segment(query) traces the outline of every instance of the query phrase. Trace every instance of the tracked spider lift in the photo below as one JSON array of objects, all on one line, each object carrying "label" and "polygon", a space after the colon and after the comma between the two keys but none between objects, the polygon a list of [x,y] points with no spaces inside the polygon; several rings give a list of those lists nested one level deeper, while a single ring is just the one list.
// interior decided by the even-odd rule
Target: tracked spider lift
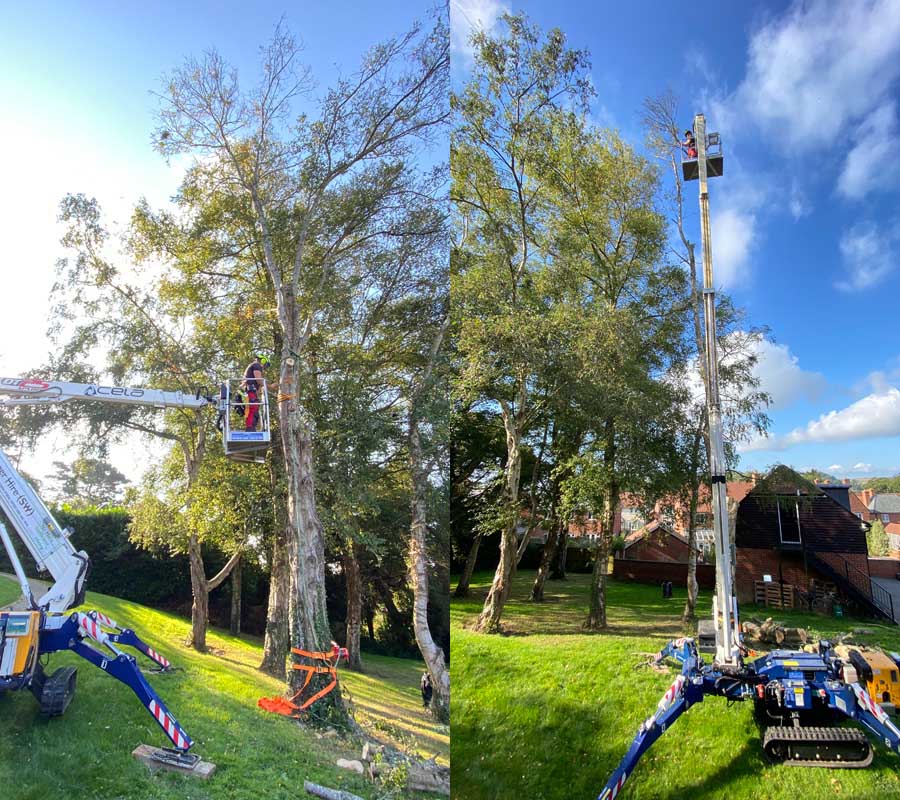
[{"label": "tracked spider lift", "polygon": [[[131,631],[99,611],[73,611],[83,603],[90,562],[87,552],[77,551],[68,538],[73,531],[62,528],[31,486],[0,451],[0,509],[42,572],[49,572],[54,581],[48,592],[35,599],[6,524],[0,523],[0,540],[8,554],[28,607],[25,611],[0,611],[0,692],[29,689],[39,702],[42,716],[61,716],[72,701],[76,683],[76,668],[65,666],[47,675],[41,658],[58,651],[72,651],[131,688],[175,747],[159,751],[158,762],[191,769],[199,759],[186,753],[194,743],[140,671],[136,658],[120,648],[130,646],[152,662],[156,671],[165,672],[172,668],[170,662]],[[88,401],[160,408],[177,408],[199,411],[210,406],[217,407],[226,455],[240,461],[262,461],[270,440],[266,385],[261,381],[259,423],[255,433],[233,429],[230,418],[236,414],[227,382],[216,399],[197,391],[194,395],[153,389],[0,377],[0,406],[35,405],[75,401]]]},{"label": "tracked spider lift", "polygon": [[[693,638],[682,638],[668,643],[655,657],[656,665],[671,660],[680,665],[680,672],[659,702],[656,710],[642,723],[630,747],[597,799],[612,800],[618,796],[643,754],[690,707],[712,695],[731,701],[753,701],[758,718],[766,723],[761,746],[770,760],[793,766],[863,768],[870,764],[874,755],[868,738],[860,729],[836,726],[848,719],[858,722],[873,739],[900,753],[900,730],[860,683],[860,675],[851,660],[841,660],[827,641],[820,642],[818,652],[777,650],[751,660],[741,638],[737,603],[732,584],[733,551],[726,507],[726,469],[718,378],[718,364],[707,179],[722,174],[722,164],[710,171],[704,115],[696,115],[694,125],[699,157],[693,162],[699,184],[704,277],[705,363],[708,377],[707,400],[710,441],[710,467],[716,555],[716,593],[713,599],[713,623],[715,631],[715,656],[711,664],[704,661]],[[685,166],[685,180],[692,179]]]}]

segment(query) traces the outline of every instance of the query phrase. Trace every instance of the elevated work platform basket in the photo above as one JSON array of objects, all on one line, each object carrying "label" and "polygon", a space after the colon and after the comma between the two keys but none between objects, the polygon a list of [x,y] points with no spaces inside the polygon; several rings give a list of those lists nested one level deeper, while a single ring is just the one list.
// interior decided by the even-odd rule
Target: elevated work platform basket
[{"label": "elevated work platform basket", "polygon": [[263,463],[271,442],[270,420],[267,387],[264,379],[257,380],[256,399],[252,399],[252,390],[248,390],[245,380],[240,378],[226,380],[221,384],[219,407],[225,455],[234,461]]},{"label": "elevated work platform basket", "polygon": [[[723,158],[721,142],[719,133],[709,133],[707,137],[706,157],[707,173],[707,178],[719,177],[723,175]],[[682,156],[682,169],[684,181],[699,180],[699,158],[686,158]]]}]

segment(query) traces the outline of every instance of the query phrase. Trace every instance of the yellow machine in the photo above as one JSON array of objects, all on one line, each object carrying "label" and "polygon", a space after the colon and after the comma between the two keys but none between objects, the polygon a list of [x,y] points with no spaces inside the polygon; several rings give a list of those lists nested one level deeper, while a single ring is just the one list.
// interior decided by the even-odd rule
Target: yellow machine
[{"label": "yellow machine", "polygon": [[34,611],[0,612],[0,678],[9,680],[18,679],[23,683],[27,683],[31,680],[39,653],[40,612]]},{"label": "yellow machine", "polygon": [[900,657],[897,653],[887,654],[877,650],[863,650],[855,648],[849,651],[850,659],[857,672],[860,682],[866,690],[870,697],[890,713],[895,713],[900,706]]}]

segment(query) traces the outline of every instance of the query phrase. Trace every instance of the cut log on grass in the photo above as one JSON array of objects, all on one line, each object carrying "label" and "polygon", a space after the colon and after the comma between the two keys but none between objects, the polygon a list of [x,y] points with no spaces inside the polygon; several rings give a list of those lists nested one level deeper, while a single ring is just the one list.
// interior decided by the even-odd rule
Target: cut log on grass
[{"label": "cut log on grass", "polygon": [[439,766],[433,761],[410,763],[408,768],[407,789],[411,791],[421,791],[450,796],[450,773],[449,768]]},{"label": "cut log on grass", "polygon": [[346,791],[333,789],[316,784],[309,781],[304,781],[304,789],[307,793],[325,800],[365,800],[362,797]]}]

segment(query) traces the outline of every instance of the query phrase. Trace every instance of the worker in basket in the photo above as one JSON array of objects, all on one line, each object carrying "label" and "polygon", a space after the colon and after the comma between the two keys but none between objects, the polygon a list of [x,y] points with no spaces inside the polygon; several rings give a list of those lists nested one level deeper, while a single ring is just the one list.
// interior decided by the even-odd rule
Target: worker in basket
[{"label": "worker in basket", "polygon": [[246,399],[244,403],[245,413],[245,430],[249,432],[255,432],[260,415],[260,392],[261,382],[264,378],[265,369],[270,365],[270,359],[264,354],[257,354],[254,361],[246,367],[244,379],[241,385],[246,393]]},{"label": "worker in basket", "polygon": [[696,140],[692,131],[690,130],[685,130],[685,138],[682,145],[689,159],[695,159],[698,157],[698,153],[696,145]]}]

